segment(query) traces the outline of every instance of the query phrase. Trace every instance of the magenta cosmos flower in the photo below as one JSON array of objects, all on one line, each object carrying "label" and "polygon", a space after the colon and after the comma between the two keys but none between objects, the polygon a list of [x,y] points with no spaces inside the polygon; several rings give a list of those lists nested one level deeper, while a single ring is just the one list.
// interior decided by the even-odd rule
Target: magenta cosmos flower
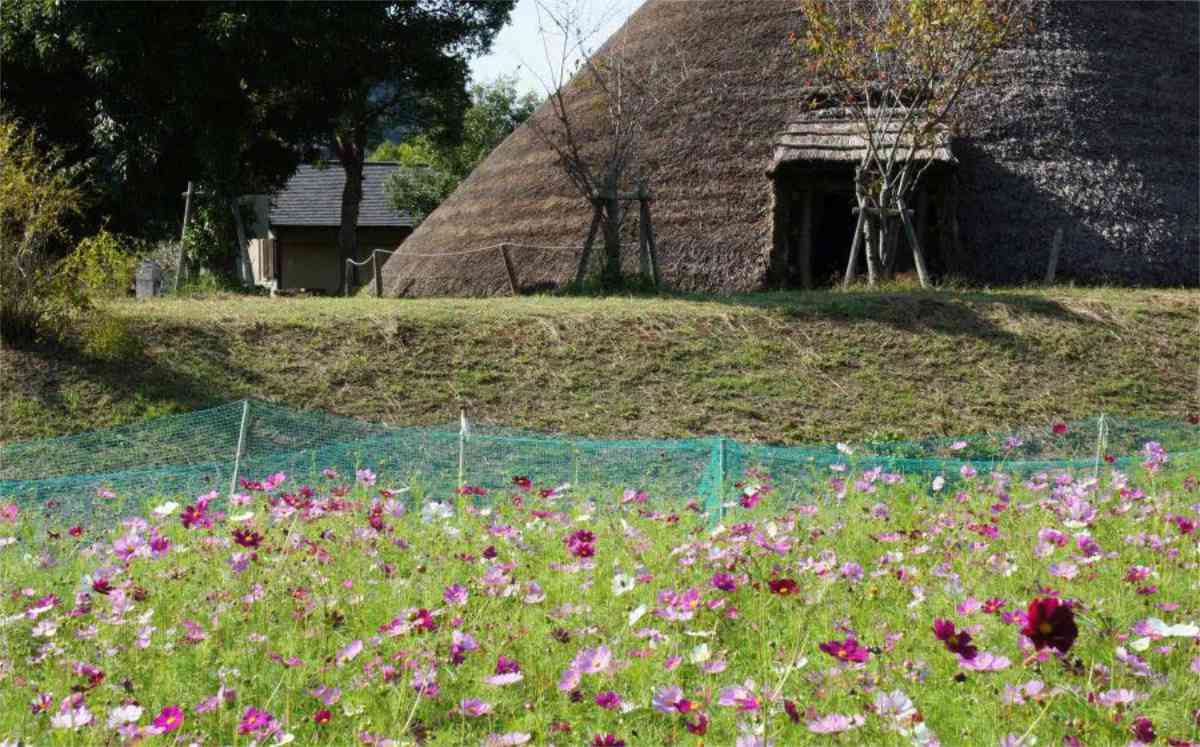
[{"label": "magenta cosmos flower", "polygon": [[861,646],[854,637],[849,637],[843,641],[832,640],[819,644],[820,650],[841,661],[862,663],[870,659],[870,653],[865,647]]},{"label": "magenta cosmos flower", "polygon": [[178,729],[181,725],[183,721],[183,713],[179,706],[175,705],[171,705],[163,708],[159,715],[153,720],[153,726],[160,730],[163,734],[172,732]]}]

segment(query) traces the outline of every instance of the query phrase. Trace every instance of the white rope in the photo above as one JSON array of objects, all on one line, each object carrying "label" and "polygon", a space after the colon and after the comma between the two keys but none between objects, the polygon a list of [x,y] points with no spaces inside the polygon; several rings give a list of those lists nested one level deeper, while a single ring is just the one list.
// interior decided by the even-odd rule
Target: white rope
[{"label": "white rope", "polygon": [[351,258],[347,258],[346,262],[354,266],[359,267],[369,264],[375,261],[375,253],[393,254],[397,253],[397,250],[374,249],[371,256],[361,262],[358,262]]}]

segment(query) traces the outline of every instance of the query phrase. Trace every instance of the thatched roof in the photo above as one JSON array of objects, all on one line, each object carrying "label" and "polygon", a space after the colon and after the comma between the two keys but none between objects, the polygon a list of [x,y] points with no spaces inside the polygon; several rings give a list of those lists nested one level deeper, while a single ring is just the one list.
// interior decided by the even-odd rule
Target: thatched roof
[{"label": "thatched roof", "polygon": [[[802,115],[787,124],[787,128],[776,136],[771,165],[772,170],[783,163],[799,161],[812,162],[860,162],[869,147],[867,128],[861,120],[839,112],[832,115],[814,112],[808,115]],[[899,148],[897,153],[915,160],[953,162],[948,131],[944,126],[923,134],[925,124],[906,124],[900,113],[896,113],[872,134],[876,149],[882,153],[888,153],[898,142]],[[917,146],[916,151],[910,151],[915,139]]]},{"label": "thatched roof", "polygon": [[[967,102],[979,116],[954,143],[961,200],[959,214],[966,251],[952,260],[948,271],[997,283],[1041,276],[1056,227],[1067,231],[1057,272],[1061,278],[1179,284],[1200,281],[1198,114],[1200,5],[1193,3],[1045,2],[1036,35],[1002,57],[996,79]],[[654,219],[663,276],[673,288],[729,292],[762,288],[767,281],[772,238],[771,167],[782,148],[793,148],[789,126],[802,122],[801,102],[811,86],[785,37],[804,23],[791,0],[727,0],[708,2],[648,0],[617,34],[633,59],[652,60],[667,40],[686,49],[693,73],[646,126],[644,150],[655,196]],[[505,242],[543,248],[515,247],[510,251],[523,287],[557,286],[572,277],[578,253],[560,248],[581,246],[590,221],[590,209],[561,172],[550,149],[525,124],[504,141],[412,235],[383,268],[389,294],[508,294],[508,279],[496,245]],[[601,125],[593,94],[576,86],[567,95],[580,115],[583,138],[596,137]],[[809,141],[828,155],[833,139]],[[634,220],[625,227],[630,240],[637,234]],[[545,107],[533,117],[550,116]]]}]

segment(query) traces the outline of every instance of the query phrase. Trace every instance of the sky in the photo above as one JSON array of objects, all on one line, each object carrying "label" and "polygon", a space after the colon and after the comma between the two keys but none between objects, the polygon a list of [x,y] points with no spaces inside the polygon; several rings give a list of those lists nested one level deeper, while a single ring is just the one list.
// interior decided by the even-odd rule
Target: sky
[{"label": "sky", "polygon": [[[518,91],[535,93],[539,97],[546,96],[546,87],[538,79],[548,80],[549,68],[546,61],[546,44],[556,58],[562,48],[562,38],[543,34],[539,28],[537,0],[518,0],[509,24],[499,32],[493,44],[491,53],[473,61],[471,68],[473,80],[477,82],[488,82],[500,76],[516,76]],[[590,48],[598,48],[644,0],[541,0],[545,7],[553,9],[578,8],[583,21],[580,25],[589,32]]]}]

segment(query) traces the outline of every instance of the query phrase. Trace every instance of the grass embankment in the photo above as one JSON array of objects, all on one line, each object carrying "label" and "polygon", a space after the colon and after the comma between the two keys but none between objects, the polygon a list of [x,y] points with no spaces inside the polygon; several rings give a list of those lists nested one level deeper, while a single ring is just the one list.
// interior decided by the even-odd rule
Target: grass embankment
[{"label": "grass embankment", "polygon": [[442,424],[456,419],[461,406],[479,421],[588,435],[673,436],[720,433],[737,438],[790,442],[964,434],[1014,425],[1105,414],[1176,419],[1196,412],[1200,349],[1194,291],[1056,289],[1046,291],[827,292],[668,299],[519,298],[426,300],[220,298],[112,304],[101,311],[107,321],[90,320],[91,340],[67,350],[1,353],[0,441],[64,434],[251,397],[398,424]]}]

